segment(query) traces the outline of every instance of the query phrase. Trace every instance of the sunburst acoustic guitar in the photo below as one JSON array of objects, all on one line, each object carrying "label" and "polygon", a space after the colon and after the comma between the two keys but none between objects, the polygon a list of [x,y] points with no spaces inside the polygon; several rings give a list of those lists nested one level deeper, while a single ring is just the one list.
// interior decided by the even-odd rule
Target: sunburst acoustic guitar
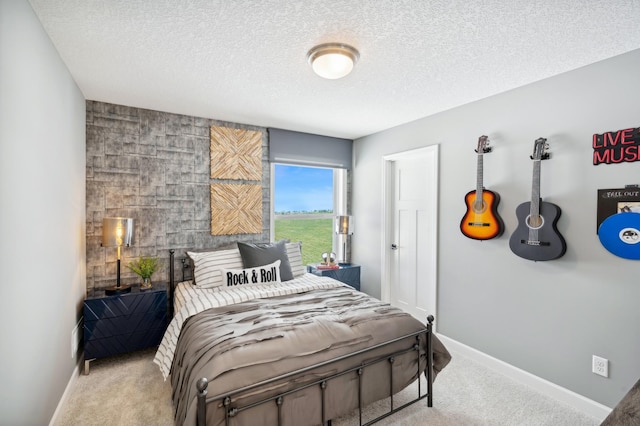
[{"label": "sunburst acoustic guitar", "polygon": [[520,204],[516,209],[516,213],[519,223],[510,238],[509,245],[513,253],[528,260],[539,261],[553,260],[564,255],[566,250],[566,243],[556,226],[562,210],[555,204],[542,201],[540,197],[540,179],[541,161],[549,158],[548,145],[545,138],[540,138],[535,141],[532,157],[533,163],[532,194],[531,201]]},{"label": "sunburst acoustic guitar", "polygon": [[504,229],[503,221],[497,212],[497,208],[500,198],[498,194],[483,187],[483,154],[491,152],[489,145],[489,141],[487,136],[481,136],[478,141],[476,152],[477,152],[477,184],[476,189],[467,193],[465,197],[465,201],[467,208],[466,212],[460,223],[460,228],[462,233],[469,238],[480,240],[488,240],[499,236],[503,233]]}]

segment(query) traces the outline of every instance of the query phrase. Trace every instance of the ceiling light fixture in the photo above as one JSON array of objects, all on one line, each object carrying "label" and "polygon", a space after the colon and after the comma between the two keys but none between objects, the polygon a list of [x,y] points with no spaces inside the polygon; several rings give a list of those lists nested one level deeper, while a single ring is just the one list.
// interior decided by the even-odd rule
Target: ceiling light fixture
[{"label": "ceiling light fixture", "polygon": [[354,48],[348,45],[340,43],[328,43],[316,46],[309,51],[307,55],[308,61],[315,73],[321,77],[328,79],[338,79],[347,75],[351,72],[359,58],[359,52]]}]

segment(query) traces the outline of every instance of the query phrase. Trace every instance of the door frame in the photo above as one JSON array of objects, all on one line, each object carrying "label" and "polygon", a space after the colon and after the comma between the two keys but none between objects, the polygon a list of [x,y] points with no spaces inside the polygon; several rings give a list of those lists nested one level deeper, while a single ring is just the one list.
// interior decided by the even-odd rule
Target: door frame
[{"label": "door frame", "polygon": [[430,296],[433,301],[434,311],[432,315],[437,316],[437,256],[438,234],[438,202],[439,196],[438,192],[439,160],[439,144],[424,147],[382,156],[383,193],[382,202],[383,208],[381,209],[383,230],[382,234],[381,273],[382,277],[381,286],[381,300],[387,302],[391,301],[391,281],[390,272],[391,252],[390,247],[393,242],[394,225],[392,220],[393,216],[393,208],[392,197],[394,180],[391,166],[394,161],[417,156],[425,156],[433,162],[433,167],[429,174],[431,179],[426,183],[432,192],[435,209],[433,213],[433,227],[435,235],[430,244],[430,251],[431,255],[428,260],[433,266],[429,281],[433,283]]}]

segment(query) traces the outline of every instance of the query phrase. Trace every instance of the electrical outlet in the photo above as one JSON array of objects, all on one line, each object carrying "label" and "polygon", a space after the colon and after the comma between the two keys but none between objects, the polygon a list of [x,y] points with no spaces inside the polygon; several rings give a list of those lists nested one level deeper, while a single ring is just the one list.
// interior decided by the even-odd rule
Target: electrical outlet
[{"label": "electrical outlet", "polygon": [[604,377],[608,377],[608,360],[599,356],[593,355],[592,360],[592,372],[596,374]]}]

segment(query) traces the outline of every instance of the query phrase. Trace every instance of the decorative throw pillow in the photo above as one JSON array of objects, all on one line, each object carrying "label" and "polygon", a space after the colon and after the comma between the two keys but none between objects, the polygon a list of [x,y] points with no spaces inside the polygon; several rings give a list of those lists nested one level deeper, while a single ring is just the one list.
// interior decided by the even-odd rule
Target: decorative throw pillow
[{"label": "decorative throw pillow", "polygon": [[238,268],[242,269],[243,265],[239,250],[237,249],[215,251],[211,252],[187,252],[188,256],[193,259],[194,265],[194,275],[196,287],[204,288],[213,288],[222,286],[222,277],[221,268],[227,268],[231,269]]},{"label": "decorative throw pillow", "polygon": [[189,275],[192,279],[194,285],[197,285],[197,281],[195,277],[195,262],[193,257],[188,253],[196,253],[201,254],[221,251],[237,249],[236,241],[232,243],[227,244],[214,248],[196,249],[186,252],[188,256],[189,262]]},{"label": "decorative throw pillow", "polygon": [[251,268],[269,264],[277,260],[281,260],[280,269],[280,277],[282,281],[288,281],[294,278],[292,272],[285,245],[285,240],[272,243],[246,243],[238,242],[238,248],[243,262],[244,268]]},{"label": "decorative throw pillow", "polygon": [[236,269],[222,269],[222,276],[223,288],[243,286],[262,285],[267,284],[280,283],[280,269],[281,261],[277,260],[270,264],[259,267],[235,270]]},{"label": "decorative throw pillow", "polygon": [[303,275],[307,272],[306,266],[302,262],[301,246],[301,242],[296,242],[292,243],[287,243],[285,244],[288,257],[293,277],[296,278]]}]

